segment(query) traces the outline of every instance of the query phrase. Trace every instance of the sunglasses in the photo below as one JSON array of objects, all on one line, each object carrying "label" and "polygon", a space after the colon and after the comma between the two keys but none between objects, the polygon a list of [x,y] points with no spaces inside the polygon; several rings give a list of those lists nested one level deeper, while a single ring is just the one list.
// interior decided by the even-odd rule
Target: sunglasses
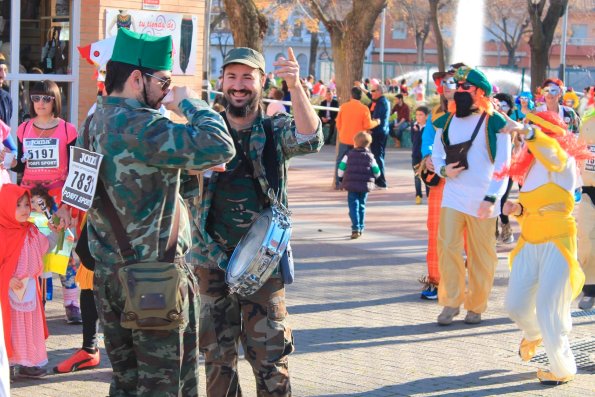
[{"label": "sunglasses", "polygon": [[171,78],[161,78],[157,76],[153,75],[149,73],[144,73],[145,75],[153,78],[157,80],[158,80],[159,83],[163,91],[167,90],[171,84]]},{"label": "sunglasses", "polygon": [[451,89],[455,89],[456,87],[456,82],[453,77],[448,79],[444,80],[441,81],[441,85],[445,87],[447,87]]},{"label": "sunglasses", "polygon": [[456,86],[458,90],[460,87],[462,90],[467,91],[474,87],[471,83],[465,82],[457,82]]},{"label": "sunglasses", "polygon": [[371,93],[373,93],[377,91],[373,89],[374,90],[370,90]]},{"label": "sunglasses", "polygon": [[30,97],[32,102],[37,103],[41,101],[42,101],[45,103],[49,103],[56,98],[53,97],[55,96],[45,95],[31,95]]}]

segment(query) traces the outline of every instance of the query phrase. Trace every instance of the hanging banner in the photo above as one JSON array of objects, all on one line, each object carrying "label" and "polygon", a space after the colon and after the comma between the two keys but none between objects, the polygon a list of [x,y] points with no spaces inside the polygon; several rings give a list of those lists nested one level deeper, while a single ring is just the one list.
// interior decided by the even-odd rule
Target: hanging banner
[{"label": "hanging banner", "polygon": [[177,14],[160,12],[116,9],[106,8],[106,25],[105,38],[116,36],[118,28],[126,28],[138,33],[145,33],[159,37],[171,35],[173,43],[173,57],[174,63],[172,73],[174,75],[185,75],[192,76],[196,75],[197,37],[197,16],[188,14]]}]

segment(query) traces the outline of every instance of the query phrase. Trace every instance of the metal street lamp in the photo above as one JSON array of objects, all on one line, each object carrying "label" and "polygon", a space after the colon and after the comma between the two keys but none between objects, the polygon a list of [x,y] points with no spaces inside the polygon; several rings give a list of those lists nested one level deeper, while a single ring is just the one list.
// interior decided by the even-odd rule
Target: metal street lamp
[{"label": "metal street lamp", "polygon": [[560,56],[559,79],[565,82],[565,73],[566,65],[565,67],[566,55],[567,29],[568,19],[568,2],[565,7],[563,18],[562,30],[562,34],[560,46],[561,47],[560,52]]}]

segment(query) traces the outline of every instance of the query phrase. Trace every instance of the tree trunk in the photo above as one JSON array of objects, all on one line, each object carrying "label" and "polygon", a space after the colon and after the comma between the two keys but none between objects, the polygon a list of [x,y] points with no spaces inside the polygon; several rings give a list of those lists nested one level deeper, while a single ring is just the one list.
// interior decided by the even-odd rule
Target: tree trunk
[{"label": "tree trunk", "polygon": [[510,48],[507,48],[507,55],[508,57],[507,66],[512,68],[516,68],[516,46],[514,47],[511,46]]},{"label": "tree trunk", "polygon": [[351,97],[351,90],[354,81],[362,79],[363,71],[363,61],[366,50],[371,40],[366,36],[362,37],[355,32],[346,32],[330,31],[335,69],[335,80],[337,83],[337,93],[339,103],[346,103]]},{"label": "tree trunk", "polygon": [[[351,11],[347,14],[344,20],[339,21],[331,18],[325,12],[319,1],[315,0],[308,0],[307,2],[311,10],[325,26],[330,35],[335,69],[335,77],[338,101],[342,104],[350,99],[350,92],[354,81],[362,79],[363,67],[365,52],[373,37],[373,27],[380,14],[387,4],[387,0],[353,0]],[[338,154],[339,141],[337,138],[336,154]],[[333,175],[333,186],[336,186],[335,175]]]},{"label": "tree trunk", "polygon": [[437,50],[438,66],[439,71],[444,72],[445,70],[445,62],[444,45],[442,36],[438,20],[438,12],[437,12],[439,0],[429,0],[430,8],[430,13],[432,24],[432,30],[434,34],[436,43]]},{"label": "tree trunk", "polygon": [[318,56],[317,56],[319,40],[318,37],[318,32],[311,32],[311,39],[310,50],[309,65],[308,74],[314,76],[316,76],[316,65]]},{"label": "tree trunk", "polygon": [[248,47],[260,52],[263,50],[263,40],[267,31],[268,23],[266,18],[258,9],[252,0],[224,0],[225,9],[231,28],[235,47]]},{"label": "tree trunk", "polygon": [[546,78],[547,71],[547,67],[549,63],[549,52],[557,25],[567,6],[569,0],[550,0],[547,12],[544,18],[541,18],[545,5],[546,0],[541,0],[538,4],[533,4],[531,0],[527,1],[529,15],[532,27],[532,34],[530,38],[529,43],[531,50],[531,89],[534,93]]},{"label": "tree trunk", "polygon": [[417,64],[420,65],[424,64],[425,60],[424,59],[425,43],[427,35],[418,32],[417,34],[416,32],[416,44],[417,60]]},{"label": "tree trunk", "polygon": [[531,50],[531,91],[536,92],[538,88],[547,77],[547,68],[549,61],[549,46],[547,47],[537,47]]}]

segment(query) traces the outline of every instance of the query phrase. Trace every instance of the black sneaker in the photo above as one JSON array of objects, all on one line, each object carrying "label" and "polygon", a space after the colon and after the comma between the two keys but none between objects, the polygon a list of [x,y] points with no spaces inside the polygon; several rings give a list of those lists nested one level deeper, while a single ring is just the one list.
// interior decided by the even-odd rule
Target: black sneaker
[{"label": "black sneaker", "polygon": [[19,377],[28,378],[41,378],[47,375],[47,371],[44,368],[40,367],[31,367],[21,366],[18,371],[18,375]]}]

